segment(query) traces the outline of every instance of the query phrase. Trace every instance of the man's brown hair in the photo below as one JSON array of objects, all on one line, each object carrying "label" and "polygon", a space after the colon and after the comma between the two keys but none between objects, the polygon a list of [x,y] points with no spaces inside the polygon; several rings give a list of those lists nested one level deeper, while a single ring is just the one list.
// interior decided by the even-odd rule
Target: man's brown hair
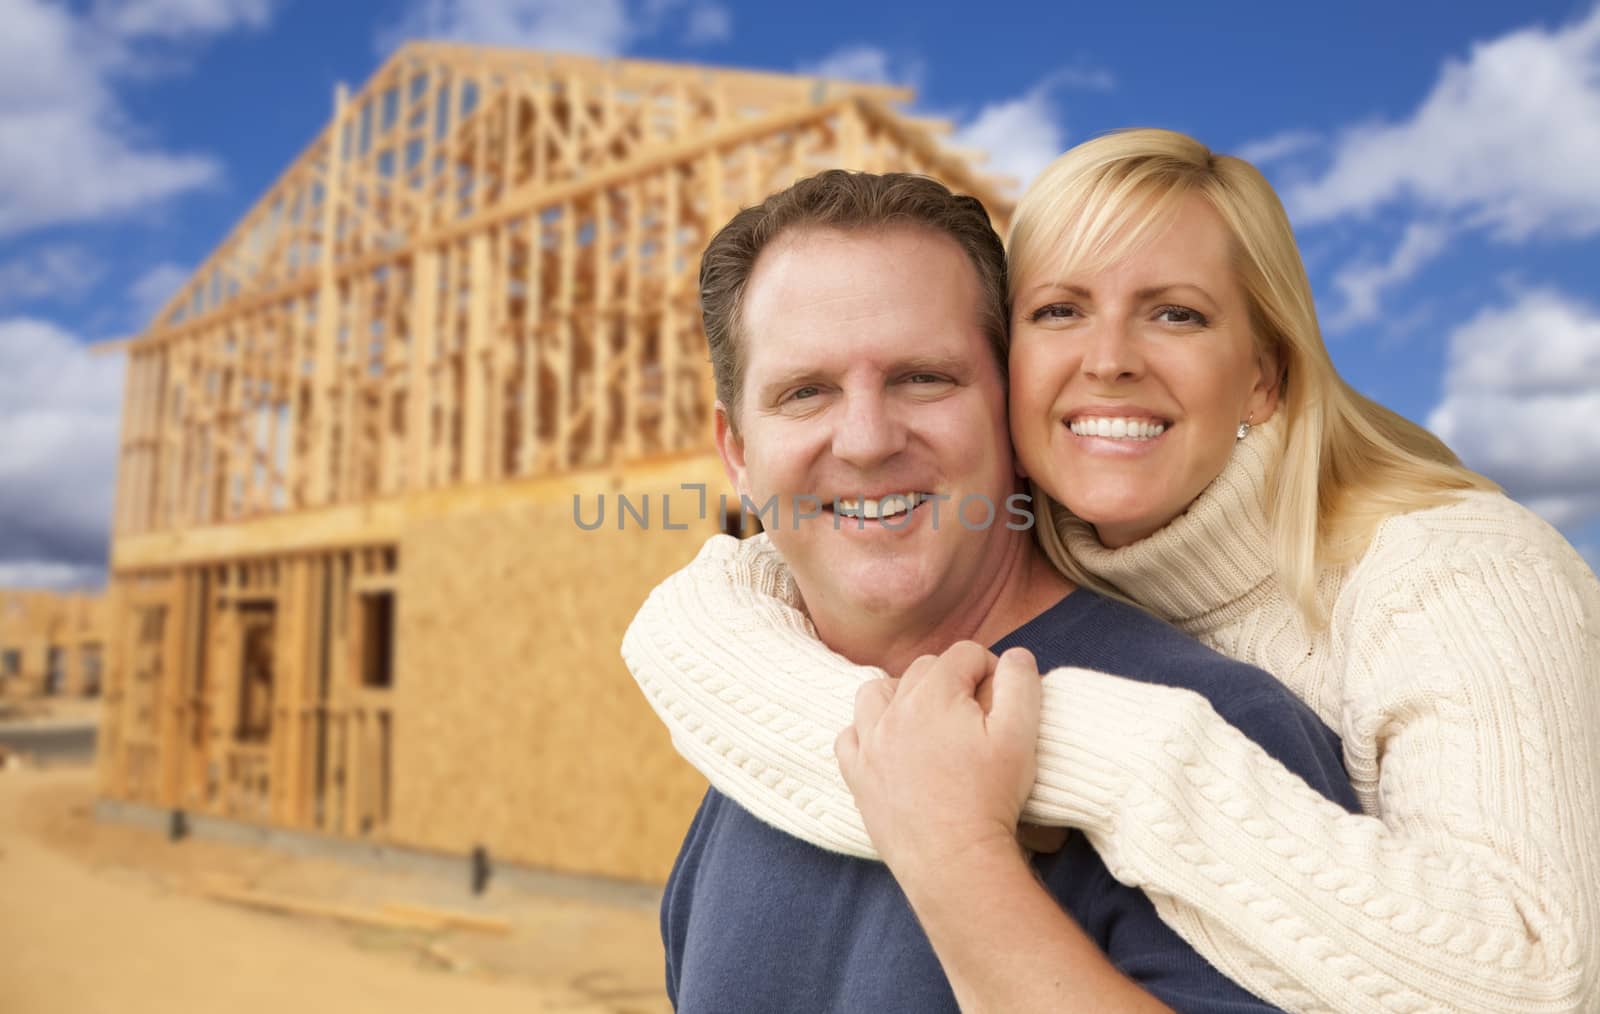
[{"label": "man's brown hair", "polygon": [[759,257],[769,244],[789,230],[816,228],[852,232],[879,228],[922,227],[955,240],[975,269],[980,291],[979,322],[990,342],[1004,377],[1009,343],[1005,250],[982,204],[972,196],[956,195],[935,179],[908,173],[875,174],[834,169],[811,176],[738,213],[709,243],[702,257],[699,280],[700,300],[717,393],[735,429],[744,373],[741,319],[744,292]]}]

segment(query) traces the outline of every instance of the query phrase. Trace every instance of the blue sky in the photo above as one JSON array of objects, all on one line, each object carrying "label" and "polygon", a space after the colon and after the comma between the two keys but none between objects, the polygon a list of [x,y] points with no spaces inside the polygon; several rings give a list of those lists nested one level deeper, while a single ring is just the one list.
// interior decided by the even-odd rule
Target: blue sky
[{"label": "blue sky", "polygon": [[1256,161],[1284,196],[1300,238],[1334,361],[1357,388],[1441,433],[1471,463],[1561,526],[1594,563],[1600,552],[1600,6],[1577,2],[1124,4],[735,3],[724,0],[398,0],[328,4],[299,0],[123,0],[68,3],[0,0],[0,511],[0,582],[69,586],[103,578],[120,396],[120,359],[87,354],[87,343],[135,333],[327,121],[336,82],[359,86],[404,37],[434,37],[894,81],[916,88],[915,111],[953,119],[958,143],[990,151],[990,165],[1026,179],[1063,148],[1114,127],[1169,126]]}]

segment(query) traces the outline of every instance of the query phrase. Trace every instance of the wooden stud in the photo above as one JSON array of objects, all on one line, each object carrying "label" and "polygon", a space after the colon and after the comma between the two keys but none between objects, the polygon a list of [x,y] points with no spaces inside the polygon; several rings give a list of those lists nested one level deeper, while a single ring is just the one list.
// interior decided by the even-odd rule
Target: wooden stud
[{"label": "wooden stud", "polygon": [[350,124],[347,115],[347,92],[342,84],[336,87],[334,120],[328,137],[320,239],[316,347],[314,363],[314,381],[311,410],[315,435],[311,447],[312,456],[307,499],[312,506],[329,502],[333,420],[330,402],[337,379],[338,291],[335,270],[341,197],[340,169]]},{"label": "wooden stud", "polygon": [[480,231],[468,241],[468,275],[466,341],[461,361],[464,374],[464,396],[461,409],[461,422],[463,443],[461,479],[470,483],[480,482],[485,478],[487,425],[489,415],[487,381],[491,343],[491,285],[487,283],[492,273],[491,235]]}]

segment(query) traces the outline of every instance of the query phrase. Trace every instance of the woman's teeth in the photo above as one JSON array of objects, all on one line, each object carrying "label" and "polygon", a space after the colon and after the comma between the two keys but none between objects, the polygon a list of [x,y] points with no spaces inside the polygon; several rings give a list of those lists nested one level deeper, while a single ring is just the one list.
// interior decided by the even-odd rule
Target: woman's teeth
[{"label": "woman's teeth", "polygon": [[1101,438],[1147,440],[1159,436],[1166,428],[1164,423],[1143,419],[1123,418],[1088,417],[1072,420],[1068,426],[1075,435]]}]

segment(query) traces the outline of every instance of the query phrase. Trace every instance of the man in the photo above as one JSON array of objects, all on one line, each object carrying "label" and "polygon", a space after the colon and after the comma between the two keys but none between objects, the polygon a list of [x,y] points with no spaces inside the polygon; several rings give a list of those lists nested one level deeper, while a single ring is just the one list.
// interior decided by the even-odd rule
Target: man
[{"label": "man", "polygon": [[[963,677],[980,645],[1014,649],[978,671],[993,674],[991,722],[998,728],[1037,728],[1037,669],[1083,664],[1135,678],[1192,687],[1307,782],[1354,809],[1332,734],[1270,676],[1217,655],[1148,616],[1071,585],[1051,568],[1003,506],[1019,489],[1007,428],[1004,369],[1007,318],[1003,251],[979,203],[922,177],[829,172],[810,178],[740,214],[711,242],[702,261],[701,296],[718,393],[715,436],[728,475],[740,494],[758,507],[774,503],[767,536],[788,567],[822,642],[856,662],[903,674],[899,699],[978,697],[979,687]],[[824,852],[762,824],[714,790],[708,792],[669,880],[662,912],[669,994],[679,1009],[692,1011],[955,1010],[1097,1009],[1268,1010],[1213,968],[1160,921],[1144,894],[1116,882],[1079,833],[1054,854],[1028,858],[1009,840],[1033,774],[1031,756],[1011,748],[981,767],[940,766],[940,789],[995,803],[988,823],[885,855],[886,866]],[[858,700],[858,728],[884,717],[889,688],[869,683]],[[862,779],[853,732],[838,744],[846,775]],[[967,841],[1004,834],[1008,849],[966,851]],[[920,712],[896,700],[901,722]]]}]

